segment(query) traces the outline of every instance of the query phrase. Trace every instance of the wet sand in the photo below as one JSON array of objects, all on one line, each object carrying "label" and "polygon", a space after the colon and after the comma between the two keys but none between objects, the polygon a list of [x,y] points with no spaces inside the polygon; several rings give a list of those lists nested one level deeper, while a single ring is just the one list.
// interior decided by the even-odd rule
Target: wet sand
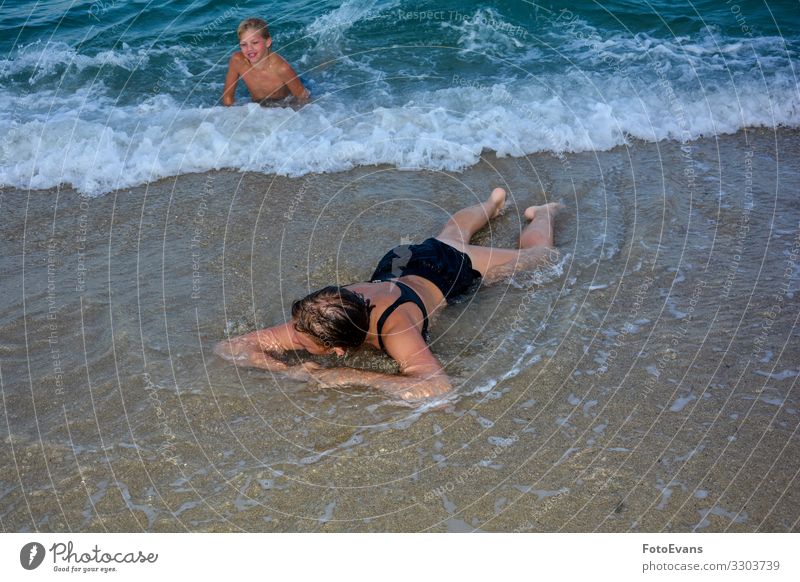
[{"label": "wet sand", "polygon": [[[227,172],[183,176],[90,199],[72,191],[2,191],[1,377],[0,526],[7,531],[797,531],[800,517],[798,423],[798,288],[800,284],[800,132],[754,130],[690,143],[636,143],[609,152],[499,159],[491,154],[462,174],[365,167],[337,174],[292,178]],[[458,386],[456,397],[439,409],[409,408],[365,390],[323,391],[258,370],[238,369],[212,355],[213,344],[221,338],[285,320],[292,300],[321,285],[364,280],[386,249],[433,235],[453,211],[482,199],[498,184],[510,190],[508,209],[475,239],[479,244],[514,246],[525,206],[561,199],[567,207],[555,224],[561,260],[555,267],[482,289],[468,301],[436,314],[431,347]],[[393,371],[392,361],[367,350],[348,359],[350,365]]]}]

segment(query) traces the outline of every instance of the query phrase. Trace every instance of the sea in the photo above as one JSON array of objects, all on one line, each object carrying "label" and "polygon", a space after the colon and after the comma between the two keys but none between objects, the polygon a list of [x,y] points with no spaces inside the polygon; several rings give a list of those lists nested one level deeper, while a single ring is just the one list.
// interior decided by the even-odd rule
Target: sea
[{"label": "sea", "polygon": [[[4,0],[0,17],[0,132],[3,136],[0,184],[22,188],[51,188],[63,184],[93,195],[186,173],[231,169],[292,176],[345,170],[364,165],[387,164],[404,169],[462,170],[477,163],[483,150],[516,157],[539,152],[605,151],[635,141],[685,140],[731,133],[745,127],[797,126],[800,122],[796,64],[800,47],[800,19],[796,2],[788,0],[613,1],[537,2],[522,0],[491,2],[423,2],[348,0],[343,2],[97,1],[30,2]],[[298,111],[288,108],[258,109],[240,82],[236,107],[226,110],[219,105],[229,58],[238,49],[237,23],[255,14],[268,20],[275,48],[295,69],[314,96],[311,104]]]},{"label": "sea", "polygon": [[[6,532],[798,532],[800,459],[800,196],[800,10],[787,0],[380,1],[57,0],[30,2],[0,0],[0,530]],[[557,252],[536,270],[516,273],[432,314],[429,347],[455,385],[450,396],[423,403],[402,403],[366,386],[329,389],[225,361],[212,353],[218,341],[288,320],[292,301],[321,286],[365,281],[387,249],[434,236],[456,210],[483,201],[496,186],[509,192],[505,210],[473,238],[474,245],[516,248],[528,206],[559,201],[565,206],[553,223]],[[227,63],[237,49],[236,24],[255,15],[268,20],[275,50],[292,65],[311,92],[310,103],[260,106],[239,86],[233,108],[220,104]],[[398,366],[387,356],[365,347],[340,359],[316,356],[317,363],[394,374]]]}]

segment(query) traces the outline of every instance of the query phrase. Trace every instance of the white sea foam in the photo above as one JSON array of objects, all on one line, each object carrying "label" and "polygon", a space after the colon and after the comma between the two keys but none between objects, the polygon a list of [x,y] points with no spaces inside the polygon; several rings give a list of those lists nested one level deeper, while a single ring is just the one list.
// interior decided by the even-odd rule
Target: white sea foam
[{"label": "white sea foam", "polygon": [[342,41],[348,30],[358,22],[377,17],[382,13],[395,6],[397,2],[391,1],[387,2],[378,0],[345,0],[339,7],[316,18],[304,29],[307,35],[317,40],[317,44],[321,47],[326,46],[329,51],[331,46],[336,46]]},{"label": "white sea foam", "polygon": [[[331,93],[299,111],[250,105],[231,108],[182,106],[183,98],[162,94],[145,96],[135,105],[122,104],[95,79],[77,91],[59,93],[57,85],[41,83],[29,92],[6,88],[0,90],[0,185],[28,188],[51,188],[63,183],[95,195],[165,177],[224,168],[297,176],[313,172],[337,172],[357,166],[386,163],[405,169],[461,170],[476,163],[485,150],[504,156],[521,156],[538,152],[574,152],[611,149],[636,138],[648,141],[695,138],[733,132],[745,126],[800,126],[800,96],[790,73],[778,71],[765,78],[737,77],[735,85],[719,81],[705,89],[675,81],[673,94],[657,83],[642,83],[633,93],[630,79],[578,71],[541,75],[534,79],[481,84],[456,78],[444,88],[400,95],[370,94],[359,100]],[[89,57],[67,52],[46,62],[43,51],[28,49],[14,61],[0,61],[0,78],[22,74],[24,79],[49,72],[69,72],[74,66],[135,68],[155,53],[126,50]]]},{"label": "white sea foam", "polygon": [[474,13],[466,14],[456,11],[447,11],[447,18],[440,23],[441,28],[455,30],[459,34],[458,44],[464,51],[479,54],[498,55],[504,55],[513,50],[522,48],[525,44],[521,41],[529,35],[523,27],[514,25],[504,20],[498,12],[491,8],[478,8]]},{"label": "white sea foam", "polygon": [[62,42],[44,42],[38,41],[27,45],[19,47],[11,59],[0,59],[0,80],[19,74],[26,75],[29,84],[34,85],[49,75],[57,74],[62,75],[69,70],[71,74],[78,73],[90,68],[118,68],[128,71],[146,67],[151,57],[165,52],[179,50],[174,47],[146,48],[133,49],[124,43],[116,50],[105,50],[91,56],[79,53],[76,49]]}]

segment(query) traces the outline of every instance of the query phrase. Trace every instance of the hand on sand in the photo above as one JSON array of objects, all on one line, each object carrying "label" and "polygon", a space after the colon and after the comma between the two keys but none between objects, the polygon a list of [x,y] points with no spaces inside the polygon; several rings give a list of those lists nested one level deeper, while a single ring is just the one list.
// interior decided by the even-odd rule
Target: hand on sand
[{"label": "hand on sand", "polygon": [[286,376],[292,379],[302,381],[309,381],[314,379],[313,373],[323,369],[323,366],[315,362],[309,361],[294,366],[288,367],[285,372]]},{"label": "hand on sand", "polygon": [[452,387],[446,379],[439,377],[433,377],[425,381],[421,381],[412,388],[396,392],[392,396],[410,402],[423,401],[444,395],[452,391]]},{"label": "hand on sand", "polygon": [[214,354],[228,361],[245,361],[249,359],[250,355],[248,351],[244,349],[241,344],[232,340],[223,340],[216,344],[213,349]]}]

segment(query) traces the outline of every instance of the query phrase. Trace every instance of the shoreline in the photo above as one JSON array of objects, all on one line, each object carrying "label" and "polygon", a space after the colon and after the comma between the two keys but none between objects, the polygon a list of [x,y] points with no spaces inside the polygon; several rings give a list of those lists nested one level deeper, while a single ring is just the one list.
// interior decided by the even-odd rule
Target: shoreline
[{"label": "shoreline", "polygon": [[[712,531],[797,531],[798,504],[790,486],[800,463],[797,446],[800,365],[792,348],[800,287],[800,130],[742,132],[683,144],[638,142],[604,152],[499,158],[491,154],[463,172],[405,171],[382,165],[296,178],[227,171],[182,175],[92,198],[69,189],[38,191],[0,190],[4,213],[3,292],[0,298],[8,443],[2,454],[3,522],[10,531]],[[518,278],[480,290],[470,301],[446,309],[432,326],[432,349],[459,387],[457,397],[446,409],[421,411],[395,406],[369,391],[320,391],[257,371],[235,368],[209,354],[214,340],[283,319],[294,296],[327,283],[363,280],[387,247],[430,235],[454,210],[486,195],[497,184],[510,190],[507,211],[474,239],[480,244],[513,246],[527,204],[562,198],[568,209],[556,224],[556,242],[566,260],[543,280]],[[358,353],[352,363],[390,369],[382,355]]]},{"label": "shoreline", "polygon": [[630,136],[626,136],[629,143],[617,145],[607,150],[569,151],[560,152],[550,151],[535,152],[519,156],[499,155],[495,150],[483,148],[476,163],[457,170],[446,170],[431,168],[399,168],[395,165],[384,163],[359,165],[349,169],[324,172],[311,172],[299,176],[238,169],[231,167],[202,171],[195,171],[162,177],[150,181],[103,192],[97,195],[79,191],[73,184],[63,183],[58,186],[46,188],[21,188],[10,185],[0,186],[0,195],[18,195],[22,193],[75,196],[91,200],[149,188],[160,190],[168,188],[169,184],[192,177],[207,176],[205,183],[213,182],[213,177],[235,175],[273,181],[280,180],[297,181],[312,180],[316,177],[332,176],[355,173],[361,171],[379,171],[395,170],[399,171],[442,174],[456,176],[465,174],[487,162],[491,165],[502,165],[502,160],[537,160],[554,158],[560,162],[563,169],[567,171],[570,167],[570,159],[598,155],[618,156],[628,151],[655,146],[669,149],[676,147],[685,149],[710,141],[722,139],[738,139],[749,134],[759,141],[771,134],[778,140],[782,136],[800,135],[800,128],[779,125],[775,127],[754,126],[742,128],[733,133],[724,133],[714,136],[704,136],[688,140],[666,139],[653,142]]}]

